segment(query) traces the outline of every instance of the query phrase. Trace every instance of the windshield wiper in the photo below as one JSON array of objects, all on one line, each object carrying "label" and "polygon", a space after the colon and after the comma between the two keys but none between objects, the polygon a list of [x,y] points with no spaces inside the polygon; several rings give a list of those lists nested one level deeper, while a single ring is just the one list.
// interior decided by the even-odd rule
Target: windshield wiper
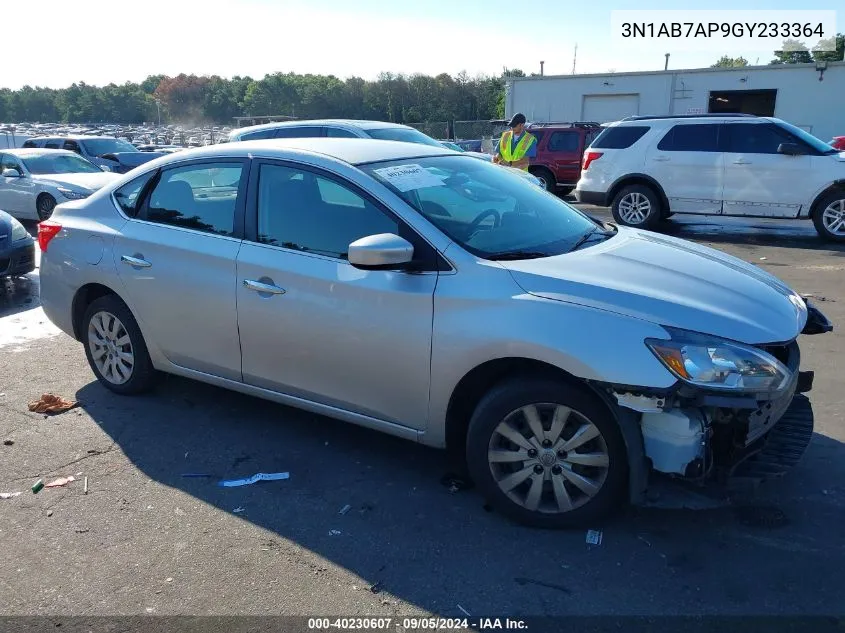
[{"label": "windshield wiper", "polygon": [[610,231],[600,231],[597,229],[592,229],[583,235],[575,244],[570,250],[570,252],[577,250],[578,248],[597,235],[601,236],[603,238],[611,237],[614,233]]},{"label": "windshield wiper", "polygon": [[551,256],[548,253],[536,251],[518,250],[508,252],[496,253],[487,257],[488,260],[498,261],[517,260],[538,258]]}]

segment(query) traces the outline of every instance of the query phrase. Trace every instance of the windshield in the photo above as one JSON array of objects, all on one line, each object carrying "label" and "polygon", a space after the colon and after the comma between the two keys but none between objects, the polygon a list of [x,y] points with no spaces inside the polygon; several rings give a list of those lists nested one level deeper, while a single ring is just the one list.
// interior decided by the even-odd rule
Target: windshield
[{"label": "windshield", "polygon": [[485,259],[525,258],[557,255],[568,252],[581,243],[585,236],[603,229],[579,211],[508,169],[467,156],[453,155],[376,163],[362,166],[363,170],[393,190],[445,234],[468,251]]},{"label": "windshield", "polygon": [[138,152],[137,148],[128,142],[122,139],[108,138],[99,138],[97,139],[87,139],[81,142],[87,153],[92,156],[100,156],[111,153],[128,152]]},{"label": "windshield", "polygon": [[389,140],[407,142],[434,146],[442,148],[443,147],[439,142],[415,129],[410,128],[392,127],[387,127],[364,130],[372,138],[382,140]]},{"label": "windshield", "polygon": [[812,148],[821,153],[838,153],[838,151],[829,144],[822,141],[818,138],[809,133],[804,130],[786,122],[780,121],[779,125],[812,147]]},{"label": "windshield", "polygon": [[75,154],[51,151],[42,154],[30,155],[21,158],[24,164],[31,174],[38,175],[45,175],[75,173],[89,173],[102,172],[99,168],[87,160]]}]

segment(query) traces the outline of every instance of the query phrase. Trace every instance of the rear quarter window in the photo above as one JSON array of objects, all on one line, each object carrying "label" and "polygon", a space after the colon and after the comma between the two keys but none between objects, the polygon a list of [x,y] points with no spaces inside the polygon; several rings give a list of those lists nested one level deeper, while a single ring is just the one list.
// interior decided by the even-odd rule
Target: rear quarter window
[{"label": "rear quarter window", "polygon": [[634,144],[648,132],[650,128],[647,126],[616,126],[607,128],[598,135],[591,145],[592,148],[607,149],[625,149],[630,147]]}]

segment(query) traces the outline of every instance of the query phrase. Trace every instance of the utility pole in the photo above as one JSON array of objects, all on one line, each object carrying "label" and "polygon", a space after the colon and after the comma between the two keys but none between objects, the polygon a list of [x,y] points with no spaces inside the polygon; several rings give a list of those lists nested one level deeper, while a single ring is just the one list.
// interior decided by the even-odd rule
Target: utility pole
[{"label": "utility pole", "polygon": [[670,54],[666,52],[665,56],[665,60],[664,71],[668,70],[668,66]]},{"label": "utility pole", "polygon": [[540,61],[540,76],[544,76],[544,61]]},{"label": "utility pole", "polygon": [[576,68],[577,52],[578,47],[577,43],[575,44],[573,60],[572,73],[574,76]]},{"label": "utility pole", "polygon": [[161,125],[161,121],[160,104],[160,100],[156,99],[157,110],[158,116],[158,122],[159,128]]}]

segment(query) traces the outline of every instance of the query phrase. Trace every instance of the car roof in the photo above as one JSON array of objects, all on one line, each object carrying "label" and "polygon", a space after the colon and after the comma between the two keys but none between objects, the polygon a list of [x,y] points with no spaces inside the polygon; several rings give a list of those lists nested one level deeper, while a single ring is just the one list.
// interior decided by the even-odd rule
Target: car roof
[{"label": "car roof", "polygon": [[400,128],[411,129],[407,126],[402,124],[381,121],[369,120],[345,119],[315,119],[311,120],[304,120],[275,122],[239,128],[232,131],[229,135],[235,135],[249,131],[256,131],[264,129],[275,129],[288,127],[319,126],[327,126],[331,125],[353,127],[366,130],[374,129],[395,128]]},{"label": "car roof", "polygon": [[180,161],[193,158],[229,157],[255,155],[265,158],[289,158],[298,154],[321,155],[339,160],[352,165],[435,156],[459,156],[463,154],[440,146],[392,141],[358,138],[320,138],[309,138],[273,139],[235,142],[184,150],[174,154]]},{"label": "car roof", "polygon": [[78,140],[101,139],[114,139],[117,137],[105,135],[77,135],[70,134],[66,135],[54,135],[33,137],[27,140],[34,141],[61,140],[67,139],[68,140]]},{"label": "car roof", "polygon": [[709,123],[737,122],[746,123],[767,123],[779,120],[773,117],[763,117],[751,115],[723,114],[708,114],[704,115],[642,116],[630,117],[605,124],[606,126],[629,125],[637,126],[654,122],[657,123],[665,122],[670,124],[678,122],[695,124],[700,123],[704,124]]},{"label": "car roof", "polygon": [[77,154],[69,150],[40,148],[15,148],[17,149],[4,150],[0,150],[0,153],[14,155],[12,156],[24,157],[32,155],[42,155],[48,153],[51,155],[56,154],[68,154],[76,156]]}]

